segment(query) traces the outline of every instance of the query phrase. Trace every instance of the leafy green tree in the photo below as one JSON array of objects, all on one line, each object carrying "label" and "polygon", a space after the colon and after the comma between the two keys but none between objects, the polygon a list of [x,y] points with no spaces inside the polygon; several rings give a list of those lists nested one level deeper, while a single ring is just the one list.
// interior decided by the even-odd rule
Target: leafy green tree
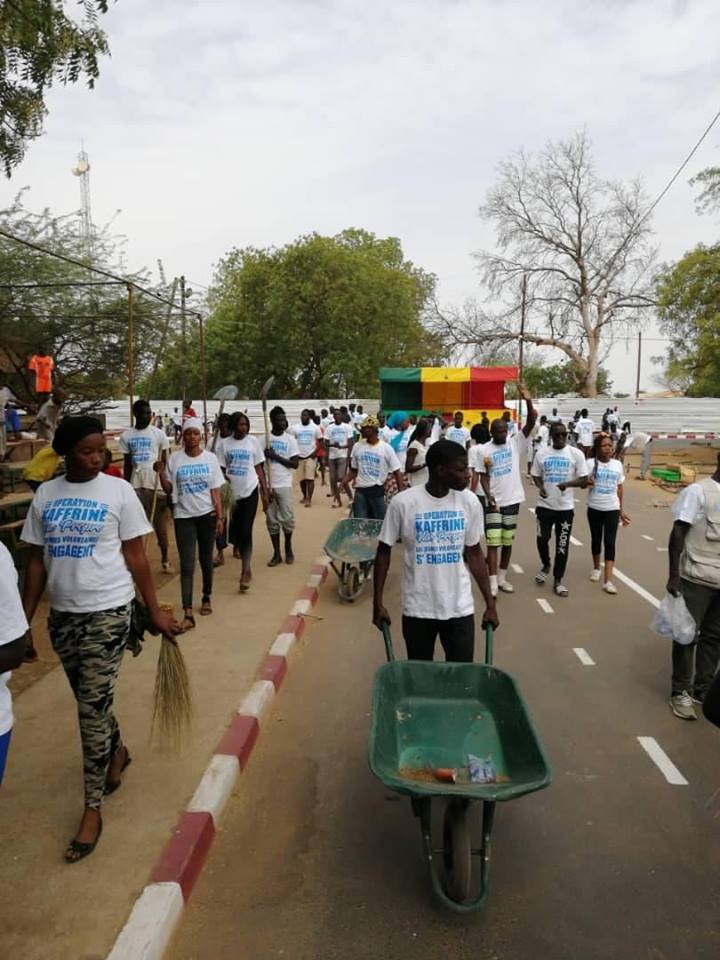
[{"label": "leafy green tree", "polygon": [[671,386],[691,396],[720,396],[720,244],[709,247],[700,245],[688,253],[676,264],[666,266],[659,276],[657,283],[658,317],[661,330],[671,341],[665,356],[652,358],[664,366],[664,380]]},{"label": "leafy green tree", "polygon": [[54,82],[75,83],[83,76],[91,88],[99,75],[98,58],[109,52],[106,37],[98,25],[98,15],[108,12],[108,0],[82,0],[74,6],[80,8],[80,17],[74,20],[66,14],[61,0],[4,0],[0,5],[0,160],[8,177],[23,158],[28,142],[41,134],[43,121],[46,114],[45,97],[47,90]]},{"label": "leafy green tree", "polygon": [[[84,268],[36,251],[0,236],[0,367],[16,395],[32,410],[35,403],[34,375],[27,370],[27,358],[42,346],[53,356],[64,388],[71,396],[74,409],[95,409],[127,390],[127,345],[128,313],[126,288],[123,284],[107,285],[97,283],[101,278]],[[72,259],[82,260],[86,252],[79,234],[77,216],[56,217],[46,210],[36,214],[25,209],[21,192],[8,209],[0,210],[0,229]],[[159,343],[165,312],[163,305],[138,293],[134,294],[134,366],[138,377],[151,368]],[[121,272],[119,241],[101,228],[93,240],[94,260],[111,272]],[[146,273],[141,272],[129,278],[149,287]],[[69,286],[90,281],[90,286]]]},{"label": "leafy green tree", "polygon": [[[379,366],[414,366],[442,360],[442,348],[423,326],[421,318],[435,287],[435,278],[404,259],[400,243],[396,238],[379,238],[363,230],[349,229],[332,238],[311,233],[281,248],[232,250],[220,263],[209,297],[211,313],[207,323],[206,346],[209,392],[226,383],[236,383],[244,395],[256,395],[265,380],[274,374],[276,395],[305,397],[377,395]],[[176,340],[170,349],[159,382],[166,397],[178,396],[182,364],[198,365],[188,349],[184,353]]]}]

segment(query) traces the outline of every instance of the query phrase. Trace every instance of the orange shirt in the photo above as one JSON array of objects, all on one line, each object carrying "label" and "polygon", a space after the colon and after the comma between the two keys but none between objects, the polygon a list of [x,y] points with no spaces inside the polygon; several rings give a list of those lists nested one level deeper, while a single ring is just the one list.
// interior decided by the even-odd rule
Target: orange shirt
[{"label": "orange shirt", "polygon": [[35,371],[36,375],[36,392],[41,393],[50,393],[52,390],[52,371],[54,368],[54,362],[51,356],[32,355],[28,363],[28,369]]}]

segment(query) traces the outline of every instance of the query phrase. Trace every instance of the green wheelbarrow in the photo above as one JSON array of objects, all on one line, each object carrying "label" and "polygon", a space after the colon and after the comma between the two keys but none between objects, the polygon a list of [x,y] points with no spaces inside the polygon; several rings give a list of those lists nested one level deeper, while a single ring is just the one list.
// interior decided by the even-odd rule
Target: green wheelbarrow
[{"label": "green wheelbarrow", "polygon": [[371,519],[343,518],[336,524],[324,546],[324,551],[331,559],[331,566],[339,580],[338,593],[342,599],[352,602],[359,596],[368,577],[374,561],[377,548],[378,538],[383,521]]},{"label": "green wheelbarrow", "polygon": [[[388,663],[379,668],[374,679],[372,718],[368,748],[369,768],[386,787],[410,797],[414,814],[419,817],[425,855],[433,891],[441,902],[455,912],[466,913],[480,908],[488,895],[491,835],[496,802],[510,800],[547,787],[551,781],[551,771],[516,683],[510,675],[492,666],[492,627],[487,628],[485,664],[394,660],[389,627],[383,627]],[[468,756],[490,760],[483,773],[494,777],[492,782],[469,782]],[[432,800],[444,802],[442,844],[439,848],[433,841]],[[471,834],[471,810],[474,803],[483,804],[480,848],[475,848]],[[479,858],[479,870],[473,871],[473,857]],[[454,783],[441,778],[456,776]]]}]

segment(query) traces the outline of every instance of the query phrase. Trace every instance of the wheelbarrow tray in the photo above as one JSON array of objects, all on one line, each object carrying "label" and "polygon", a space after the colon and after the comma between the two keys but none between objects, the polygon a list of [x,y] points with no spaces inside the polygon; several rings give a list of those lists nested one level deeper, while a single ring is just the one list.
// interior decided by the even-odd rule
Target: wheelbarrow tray
[{"label": "wheelbarrow tray", "polygon": [[[394,661],[379,667],[374,680],[372,721],[367,755],[371,770],[385,786],[403,794],[415,797],[443,796],[486,801],[504,801],[547,787],[551,781],[551,771],[538,740],[526,706],[513,678],[502,670],[482,664]],[[432,781],[431,772],[439,768],[464,768],[465,779],[469,754],[491,758],[500,782],[480,784],[465,782]],[[407,775],[415,770],[428,778],[419,781]]]},{"label": "wheelbarrow tray", "polygon": [[324,549],[327,555],[337,562],[348,564],[366,563],[374,560],[376,554],[378,538],[382,525],[382,521],[373,519],[365,519],[345,518],[338,521],[329,536],[325,544]]}]

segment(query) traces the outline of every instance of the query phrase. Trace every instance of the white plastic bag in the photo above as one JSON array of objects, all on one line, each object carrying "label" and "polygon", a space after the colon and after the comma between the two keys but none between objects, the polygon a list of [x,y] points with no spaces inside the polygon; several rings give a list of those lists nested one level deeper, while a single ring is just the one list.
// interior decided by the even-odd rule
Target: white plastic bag
[{"label": "white plastic bag", "polygon": [[652,629],[660,636],[672,639],[681,644],[686,645],[694,642],[696,631],[696,624],[686,605],[682,595],[676,596],[666,593],[655,615],[651,624]]}]

